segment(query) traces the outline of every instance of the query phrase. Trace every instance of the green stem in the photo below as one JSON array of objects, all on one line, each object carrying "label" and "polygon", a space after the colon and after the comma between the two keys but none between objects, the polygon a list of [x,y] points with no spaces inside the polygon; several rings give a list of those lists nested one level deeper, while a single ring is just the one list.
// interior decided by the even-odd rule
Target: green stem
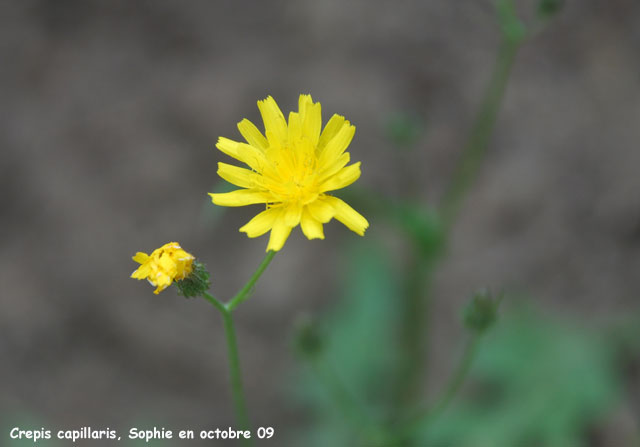
[{"label": "green stem", "polygon": [[[398,410],[411,408],[420,397],[420,385],[424,383],[427,360],[427,348],[424,334],[428,332],[429,320],[429,297],[427,293],[427,287],[430,263],[426,257],[418,253],[412,257],[406,281],[407,287],[402,311],[401,346],[400,367],[398,385],[397,406]],[[398,411],[397,417],[403,417],[402,411]]]},{"label": "green stem", "polygon": [[[246,401],[244,394],[237,338],[232,313],[235,308],[241,303],[247,299],[252,289],[275,255],[276,251],[269,251],[258,268],[244,286],[229,302],[225,304],[206,291],[201,295],[214,306],[222,315],[227,345],[232,394],[237,422],[241,430],[250,430]],[[253,443],[252,439],[243,439],[243,444],[250,447]]]},{"label": "green stem", "polygon": [[[227,341],[230,373],[232,391],[237,420],[242,430],[249,430],[250,428],[246,403],[244,395],[241,371],[238,350],[236,334],[233,319],[231,312],[222,313],[223,318],[225,333]],[[250,442],[245,443],[250,445]]]},{"label": "green stem", "polygon": [[369,416],[361,404],[354,399],[352,394],[344,384],[333,369],[329,365],[322,361],[321,356],[314,356],[309,359],[315,373],[328,391],[334,401],[346,419],[361,430],[361,437],[371,446],[389,445],[390,435],[383,429],[375,424]]},{"label": "green stem", "polygon": [[203,292],[202,296],[208,301],[212,304],[222,313],[226,312],[226,308],[224,304],[219,300],[209,293],[207,292]]},{"label": "green stem", "polygon": [[366,428],[369,424],[367,418],[358,404],[353,398],[351,394],[332,368],[325,364],[316,355],[311,361],[313,369],[330,394],[345,417],[350,420],[353,424],[362,428]]},{"label": "green stem", "polygon": [[267,252],[267,253],[261,264],[241,290],[225,305],[226,309],[230,312],[234,310],[237,306],[248,298],[254,286],[273,258],[277,252],[271,250]]},{"label": "green stem", "polygon": [[472,128],[470,136],[463,150],[462,157],[451,182],[445,193],[441,207],[441,211],[445,227],[449,228],[453,222],[462,203],[471,185],[475,179],[481,163],[486,153],[487,148],[497,117],[516,54],[522,42],[522,38],[505,33],[499,51],[490,82]]},{"label": "green stem", "polygon": [[408,436],[426,423],[432,421],[442,414],[446,410],[453,399],[458,393],[466,378],[477,352],[480,336],[476,334],[468,341],[462,357],[454,373],[451,377],[443,393],[432,407],[419,411],[416,415],[409,420],[402,431]]},{"label": "green stem", "polygon": [[[227,344],[230,378],[233,399],[237,422],[241,430],[250,430],[250,427],[246,403],[244,394],[239,355],[235,328],[231,311],[217,299],[207,292],[203,292],[203,297],[213,304],[220,312],[222,316]],[[252,446],[252,438],[250,439],[243,439],[244,446]]]}]

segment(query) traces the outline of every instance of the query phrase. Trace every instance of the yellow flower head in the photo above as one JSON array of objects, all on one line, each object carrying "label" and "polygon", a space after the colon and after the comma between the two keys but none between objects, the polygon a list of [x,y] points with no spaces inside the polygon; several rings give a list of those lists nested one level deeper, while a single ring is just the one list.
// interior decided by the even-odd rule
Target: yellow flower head
[{"label": "yellow flower head", "polygon": [[213,203],[223,206],[240,206],[263,203],[267,207],[239,230],[251,237],[258,237],[271,230],[267,251],[281,249],[293,228],[300,224],[303,232],[308,239],[324,239],[323,224],[335,218],[359,235],[363,235],[369,225],[366,219],[342,200],[326,193],[348,186],[360,177],[360,162],[349,165],[350,155],[345,151],[353,137],[356,128],[341,116],[334,114],[322,131],[321,104],[313,102],[310,95],[299,95],[299,112],[290,112],[287,121],[273,98],[269,97],[257,103],[266,129],[264,136],[247,118],[238,123],[238,129],[248,143],[236,142],[220,136],[216,147],[224,153],[248,165],[250,169],[243,168],[219,162],[218,174],[227,181],[244,189],[218,194],[211,194]]},{"label": "yellow flower head", "polygon": [[131,277],[138,279],[147,279],[152,285],[157,287],[154,293],[157,294],[171,285],[173,281],[185,279],[192,272],[193,266],[194,256],[183,250],[177,242],[170,242],[155,250],[149,255],[138,251],[132,259],[142,265],[132,273]]}]

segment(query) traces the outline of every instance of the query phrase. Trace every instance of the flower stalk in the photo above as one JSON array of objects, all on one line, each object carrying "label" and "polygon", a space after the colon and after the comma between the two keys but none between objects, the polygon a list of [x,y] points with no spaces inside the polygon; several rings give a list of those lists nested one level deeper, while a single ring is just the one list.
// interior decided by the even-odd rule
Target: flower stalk
[{"label": "flower stalk", "polygon": [[455,370],[444,389],[444,391],[439,397],[434,405],[428,408],[418,411],[416,415],[412,417],[406,425],[403,431],[408,434],[423,426],[427,422],[434,420],[446,410],[463,385],[475,358],[481,334],[476,333],[471,336],[466,345],[462,356]]},{"label": "flower stalk", "polygon": [[468,140],[463,150],[461,159],[454,174],[451,182],[445,193],[440,210],[446,228],[450,228],[464,199],[475,179],[486,153],[489,141],[493,131],[511,72],[515,58],[525,36],[512,30],[518,27],[504,25],[503,30],[503,37],[490,81],[474,123]]},{"label": "flower stalk", "polygon": [[[219,311],[222,316],[227,346],[231,389],[237,421],[241,430],[250,430],[250,425],[243,384],[237,337],[232,313],[237,306],[248,298],[253,288],[270,263],[277,252],[269,251],[257,269],[243,287],[230,301],[225,304],[206,291],[201,295],[214,306]],[[242,440],[247,447],[252,445],[251,439]]]},{"label": "flower stalk", "polygon": [[[250,428],[248,413],[244,392],[236,333],[232,313],[224,304],[207,292],[204,292],[202,296],[219,310],[222,317],[227,345],[231,388],[236,416],[237,421],[241,430],[249,430]],[[245,440],[245,445],[251,445],[250,440]]]},{"label": "flower stalk", "polygon": [[234,310],[238,305],[245,301],[249,297],[254,286],[262,274],[266,269],[276,254],[276,251],[269,250],[258,268],[244,286],[224,307],[230,312]]}]

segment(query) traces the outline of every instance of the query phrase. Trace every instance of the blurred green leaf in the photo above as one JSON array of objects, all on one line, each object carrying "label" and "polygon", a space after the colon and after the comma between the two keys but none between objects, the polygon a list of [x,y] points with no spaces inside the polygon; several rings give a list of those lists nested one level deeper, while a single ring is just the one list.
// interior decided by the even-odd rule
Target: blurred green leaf
[{"label": "blurred green leaf", "polygon": [[441,219],[432,209],[420,204],[406,202],[396,204],[393,209],[395,220],[400,228],[410,237],[423,256],[427,257],[435,257],[441,253],[445,243],[444,230]]},{"label": "blurred green leaf", "polygon": [[[393,341],[396,307],[393,300],[398,296],[398,288],[393,269],[387,254],[379,245],[369,241],[356,243],[349,251],[348,262],[344,269],[344,297],[336,304],[336,308],[324,319],[322,332],[325,336],[323,358],[336,373],[349,393],[366,411],[374,416],[380,416],[388,403],[390,389],[388,385],[397,359]],[[314,410],[314,424],[304,435],[304,443],[299,445],[324,447],[331,445],[358,445],[354,437],[354,427],[349,427],[326,388],[311,371],[306,371],[299,388],[299,397]]]},{"label": "blurred green leaf", "polygon": [[422,119],[415,115],[404,112],[397,112],[389,116],[386,128],[386,135],[393,144],[404,149],[412,149],[421,137],[423,134],[424,125]]},{"label": "blurred green leaf", "polygon": [[346,201],[366,215],[372,218],[374,216],[383,218],[403,232],[425,258],[433,258],[441,254],[445,244],[445,228],[441,218],[437,211],[425,204],[409,200],[401,200],[397,198],[389,198],[384,196],[356,186],[339,192],[335,195]]},{"label": "blurred green leaf", "polygon": [[[62,445],[62,442],[56,438],[57,431],[55,426],[51,426],[38,415],[34,413],[19,410],[10,414],[4,413],[0,414],[0,431],[2,438],[1,445],[9,447],[19,447],[39,445],[45,445],[51,447],[58,447]],[[12,430],[17,427],[21,430],[30,431],[39,431],[46,430],[50,431],[50,439],[40,439],[36,442],[32,439],[22,438],[24,439],[12,439],[10,435]]]},{"label": "blurred green leaf", "polygon": [[598,417],[602,416],[616,399],[620,385],[615,373],[613,351],[602,334],[577,327],[569,322],[542,317],[525,308],[506,313],[482,345],[471,373],[469,394],[451,407],[448,412],[424,429],[423,441],[433,447],[475,447],[480,446],[503,447],[520,446],[570,447],[582,445],[585,432]]},{"label": "blurred green leaf", "polygon": [[543,19],[547,19],[553,16],[562,10],[564,6],[564,0],[539,0],[537,12],[539,17]]}]

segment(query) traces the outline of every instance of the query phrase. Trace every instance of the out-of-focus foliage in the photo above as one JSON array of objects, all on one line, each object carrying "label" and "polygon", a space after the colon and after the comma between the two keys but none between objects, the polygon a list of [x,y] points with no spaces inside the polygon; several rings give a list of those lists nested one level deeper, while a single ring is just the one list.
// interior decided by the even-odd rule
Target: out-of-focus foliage
[{"label": "out-of-focus foliage", "polygon": [[538,14],[541,18],[545,19],[551,17],[559,12],[563,8],[564,4],[564,0],[540,0],[538,4]]},{"label": "out-of-focus foliage", "polygon": [[418,116],[403,112],[397,112],[390,116],[386,125],[386,134],[390,141],[396,146],[403,149],[412,149],[424,133],[424,125],[422,121]]},{"label": "out-of-focus foliage", "polygon": [[463,322],[466,328],[479,334],[483,333],[492,327],[496,322],[498,318],[498,309],[503,296],[494,297],[488,290],[482,290],[475,293],[471,300],[463,312]]},{"label": "out-of-focus foliage", "polygon": [[422,256],[429,258],[440,254],[444,245],[444,231],[441,220],[432,209],[421,207],[413,203],[399,203],[395,207],[391,208],[392,216],[399,227],[407,234],[414,244],[419,250]]},{"label": "out-of-focus foliage", "polygon": [[378,194],[374,200],[369,192],[354,186],[345,191],[341,191],[338,196],[364,210],[367,215],[381,219],[392,225],[404,234],[422,256],[429,258],[434,258],[441,254],[445,244],[445,229],[442,221],[438,214],[433,208],[427,207],[420,203],[409,200],[390,199]]},{"label": "out-of-focus foliage", "polygon": [[494,447],[530,446],[563,447],[584,445],[585,432],[593,422],[607,410],[616,399],[620,385],[615,372],[612,347],[603,334],[578,327],[568,321],[548,318],[534,312],[529,307],[523,306],[502,316],[499,322],[483,342],[472,370],[467,390],[448,411],[424,429],[423,441],[434,447],[454,446],[459,447],[489,446]]},{"label": "out-of-focus foliage", "polygon": [[[483,340],[464,393],[439,418],[429,420],[419,437],[419,442],[435,447],[521,446],[570,447],[584,444],[585,433],[615,403],[621,383],[615,369],[614,338],[603,331],[589,331],[568,320],[548,317],[533,311],[531,307],[511,302],[511,309],[504,313]],[[344,296],[330,315],[314,328],[314,345],[320,340],[321,350],[313,350],[320,364],[327,366],[357,407],[373,421],[384,421],[387,417],[391,379],[397,359],[393,344],[398,330],[397,300],[401,297],[394,269],[381,247],[370,241],[356,244],[351,250],[345,272]],[[311,411],[312,419],[307,431],[300,434],[307,446],[342,445],[361,445],[366,428],[358,427],[333,398],[330,384],[312,368],[307,368],[297,390],[300,398]]]},{"label": "out-of-focus foliage", "polygon": [[[45,445],[49,447],[61,447],[63,443],[55,438],[55,432],[52,427],[36,414],[24,412],[17,412],[13,414],[0,414],[0,434],[2,441],[1,445],[9,447],[21,447],[39,445]],[[22,438],[24,439],[11,439],[10,432],[16,427],[28,431],[51,430],[52,438],[48,440],[39,439],[37,443],[32,439]]]},{"label": "out-of-focus foliage", "polygon": [[[391,374],[397,362],[394,346],[394,325],[397,320],[395,300],[399,295],[393,266],[383,249],[370,240],[368,243],[358,242],[351,248],[344,271],[344,295],[330,315],[326,317],[322,325],[324,341],[321,361],[333,371],[351,397],[360,408],[378,419],[382,416],[389,398]],[[312,409],[312,425],[302,438],[302,445],[316,447],[358,445],[353,435],[359,431],[349,424],[348,419],[332,399],[324,379],[305,367],[305,373],[299,388],[299,393],[304,403]]]}]

